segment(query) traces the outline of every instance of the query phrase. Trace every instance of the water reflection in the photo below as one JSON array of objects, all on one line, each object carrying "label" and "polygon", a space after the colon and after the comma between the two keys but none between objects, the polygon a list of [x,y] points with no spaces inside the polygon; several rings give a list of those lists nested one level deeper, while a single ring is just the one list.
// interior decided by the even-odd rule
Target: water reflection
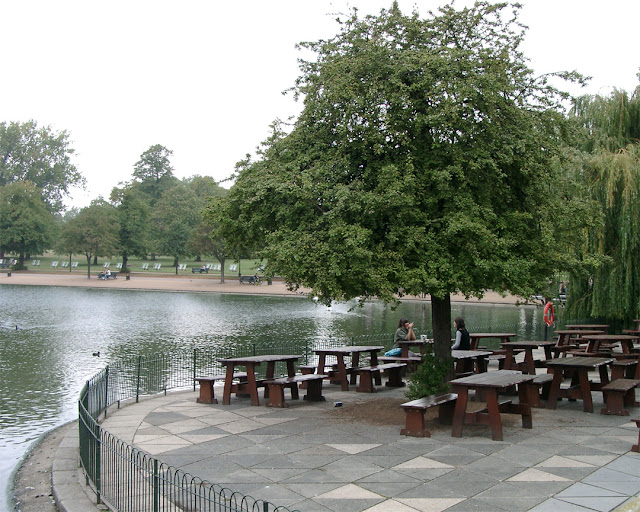
[{"label": "water reflection", "polygon": [[[4,285],[0,289],[0,430],[0,481],[6,482],[31,443],[46,431],[77,417],[76,401],[83,383],[109,362],[136,356],[198,348],[237,347],[254,344],[285,344],[294,341],[314,341],[329,338],[345,339],[367,333],[393,333],[400,315],[413,319],[419,332],[431,330],[431,311],[428,302],[407,302],[394,311],[378,303],[368,303],[359,309],[352,304],[338,304],[328,308],[298,297],[274,297],[19,286]],[[541,310],[532,307],[494,306],[467,304],[453,307],[453,316],[462,315],[470,329],[501,330],[507,325],[525,339],[536,339],[542,335]],[[0,505],[8,502],[8,490],[0,488]]]}]

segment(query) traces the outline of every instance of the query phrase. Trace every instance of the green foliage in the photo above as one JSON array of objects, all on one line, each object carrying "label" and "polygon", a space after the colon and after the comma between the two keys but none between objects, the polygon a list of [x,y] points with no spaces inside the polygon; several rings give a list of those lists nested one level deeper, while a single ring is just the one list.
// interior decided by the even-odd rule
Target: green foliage
[{"label": "green foliage", "polygon": [[69,134],[65,131],[55,133],[49,126],[40,128],[34,120],[23,123],[13,122],[8,124],[4,122],[0,123],[0,186],[18,182],[31,181],[40,191],[42,200],[50,211],[54,213],[63,210],[63,198],[68,195],[72,186],[84,186],[84,179],[71,162],[71,157],[74,152],[70,145]]},{"label": "green foliage", "polygon": [[360,20],[356,12],[340,22],[341,32],[331,39],[300,44],[317,58],[303,62],[294,92],[304,99],[304,109],[289,134],[277,122],[257,161],[244,161],[238,169],[236,182],[225,199],[220,232],[231,247],[259,239],[265,243],[258,255],[268,261],[267,273],[283,275],[292,287],[306,286],[324,302],[369,295],[393,302],[400,287],[408,294],[428,293],[443,306],[433,317],[438,355],[448,351],[450,323],[449,293],[480,295],[489,288],[528,296],[560,268],[563,253],[558,245],[560,222],[554,214],[558,200],[548,186],[557,179],[555,162],[565,129],[560,100],[567,97],[549,85],[548,77],[534,78],[519,47],[524,34],[518,20],[518,8],[481,2],[459,11],[448,5],[424,20],[415,15],[405,17],[396,7]]},{"label": "green foliage", "polygon": [[569,306],[571,314],[577,317],[598,318],[609,321],[627,321],[638,317],[640,310],[640,206],[638,199],[640,194],[640,86],[630,99],[624,91],[614,90],[608,97],[596,96],[585,96],[577,100],[572,114],[584,131],[578,147],[586,151],[579,161],[579,175],[585,193],[583,197],[597,204],[599,208],[598,222],[583,226],[583,243],[573,245],[571,249],[576,258],[586,260],[589,264],[581,271],[573,271],[570,280]]},{"label": "green foliage", "polygon": [[54,218],[42,201],[41,192],[34,184],[28,181],[19,181],[0,187],[0,248],[4,251],[15,253],[20,256],[20,263],[23,264],[25,255],[30,254],[38,254],[49,248],[53,240],[55,225]]},{"label": "green foliage", "polygon": [[180,258],[190,254],[189,241],[193,230],[202,220],[200,213],[202,204],[192,190],[181,183],[166,191],[154,206],[151,218],[151,230],[156,252],[173,256],[176,261]]},{"label": "green foliage", "polygon": [[88,207],[81,209],[77,215],[63,225],[58,244],[68,254],[85,254],[87,261],[87,273],[90,278],[91,263],[94,257],[114,254],[117,241],[117,234],[118,226],[116,209],[111,205],[102,201],[95,201]]},{"label": "green foliage", "polygon": [[170,158],[174,152],[161,145],[157,144],[152,146],[142,154],[139,161],[135,163],[133,175],[134,180],[133,184],[147,199],[151,205],[155,204],[166,190],[174,186],[178,181],[173,174],[173,168],[170,163]]},{"label": "green foliage", "polygon": [[435,394],[447,392],[449,388],[448,381],[453,369],[453,360],[450,358],[444,360],[437,358],[430,349],[422,356],[422,362],[418,367],[416,372],[410,374],[408,381],[408,387],[405,395],[408,399],[412,400]]}]

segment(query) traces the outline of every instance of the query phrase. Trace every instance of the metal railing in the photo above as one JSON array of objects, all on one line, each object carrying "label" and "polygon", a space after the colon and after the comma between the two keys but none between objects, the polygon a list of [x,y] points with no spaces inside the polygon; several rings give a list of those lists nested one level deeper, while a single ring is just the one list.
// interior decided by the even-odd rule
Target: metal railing
[{"label": "metal railing", "polygon": [[[208,350],[199,349],[166,355],[141,356],[113,363],[88,380],[82,389],[79,399],[79,435],[80,459],[87,483],[95,490],[97,503],[104,503],[118,512],[202,511],[211,512],[294,512],[211,483],[162,462],[119,439],[102,428],[98,421],[101,415],[106,416],[109,408],[125,400],[139,400],[141,396],[162,393],[175,389],[195,389],[195,376],[224,374],[224,368],[217,362],[225,357],[267,354],[302,354],[300,364],[308,364],[316,360],[312,349],[346,345],[382,345],[388,348],[392,345],[393,334],[383,333],[358,336],[341,339],[329,338],[279,344],[252,344],[232,349]],[[501,331],[522,332],[523,324],[503,324],[473,328],[477,332]],[[285,366],[276,366],[276,373],[286,373]],[[416,334],[431,336],[431,331],[422,331]]]}]

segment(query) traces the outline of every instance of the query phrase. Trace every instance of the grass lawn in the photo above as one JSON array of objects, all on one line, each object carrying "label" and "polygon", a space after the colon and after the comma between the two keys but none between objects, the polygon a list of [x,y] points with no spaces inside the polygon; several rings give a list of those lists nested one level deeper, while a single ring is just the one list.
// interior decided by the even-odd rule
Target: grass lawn
[{"label": "grass lawn", "polygon": [[[70,268],[69,257],[49,253],[39,256],[34,256],[24,262],[29,271],[61,272],[82,273],[87,274],[87,262],[84,256],[75,256],[71,259],[71,263],[78,262],[76,267]],[[173,257],[157,256],[155,260],[148,260],[133,258],[128,258],[128,267],[130,271],[140,273],[176,275],[176,269],[173,265]],[[232,277],[240,272],[244,275],[262,274],[257,270],[261,265],[260,260],[250,259],[235,260],[227,259],[225,263],[225,276]],[[186,270],[178,270],[178,275],[192,275],[192,267],[199,268],[203,265],[220,263],[214,258],[204,258],[199,263],[193,259],[186,259],[178,261],[180,265],[186,265]],[[98,265],[91,265],[91,273],[99,273],[105,264],[109,262],[109,267],[112,272],[120,271],[116,266],[123,261],[119,258],[98,258]],[[210,269],[208,275],[221,273]],[[65,268],[62,267],[63,262],[69,265]],[[53,262],[58,262],[56,267],[52,267]],[[154,269],[154,265],[160,265],[159,269]],[[142,265],[147,265],[148,269],[144,270]],[[39,262],[39,265],[33,265],[34,262]],[[11,257],[6,255],[6,259]]]}]

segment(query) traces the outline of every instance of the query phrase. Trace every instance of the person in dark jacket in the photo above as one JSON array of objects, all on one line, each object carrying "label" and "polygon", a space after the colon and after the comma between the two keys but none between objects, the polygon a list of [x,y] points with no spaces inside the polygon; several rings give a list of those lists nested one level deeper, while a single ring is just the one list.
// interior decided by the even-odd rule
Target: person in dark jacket
[{"label": "person in dark jacket", "polygon": [[456,331],[456,337],[454,345],[452,346],[452,350],[470,350],[470,336],[468,332],[465,327],[465,323],[463,318],[458,317],[454,319],[454,327]]}]

